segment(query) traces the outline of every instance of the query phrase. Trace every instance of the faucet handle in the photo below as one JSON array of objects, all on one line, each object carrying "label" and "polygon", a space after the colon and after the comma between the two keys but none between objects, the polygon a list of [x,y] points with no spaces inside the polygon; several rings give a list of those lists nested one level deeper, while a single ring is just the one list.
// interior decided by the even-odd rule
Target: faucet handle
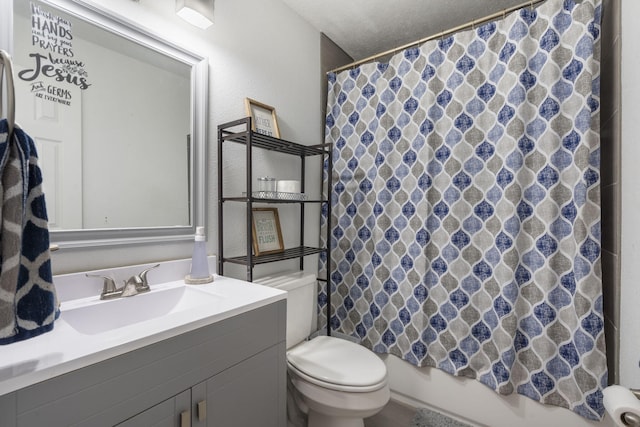
[{"label": "faucet handle", "polygon": [[102,299],[106,299],[110,297],[116,296],[119,292],[115,283],[115,280],[111,277],[99,275],[95,275],[86,273],[86,277],[95,277],[103,279],[103,289],[100,298]]},{"label": "faucet handle", "polygon": [[122,289],[121,296],[126,297],[132,296],[142,292],[144,292],[147,290],[142,289],[142,282],[139,276],[135,275],[126,280]]},{"label": "faucet handle", "polygon": [[160,264],[156,264],[156,265],[150,267],[144,270],[136,276],[139,278],[139,282],[137,282],[138,291],[141,292],[149,291],[150,290],[147,278],[147,275],[149,271],[160,266]]}]

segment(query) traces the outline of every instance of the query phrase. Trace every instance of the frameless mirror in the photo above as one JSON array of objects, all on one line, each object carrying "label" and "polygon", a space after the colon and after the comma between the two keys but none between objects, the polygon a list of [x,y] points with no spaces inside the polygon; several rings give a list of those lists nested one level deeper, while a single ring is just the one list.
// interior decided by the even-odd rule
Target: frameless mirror
[{"label": "frameless mirror", "polygon": [[168,43],[120,18],[83,3],[71,0],[14,0],[3,3],[3,28],[13,28],[2,44],[13,56],[16,92],[16,121],[36,142],[43,179],[52,243],[82,246],[136,241],[189,238],[196,225],[204,225],[208,63],[205,59]]}]

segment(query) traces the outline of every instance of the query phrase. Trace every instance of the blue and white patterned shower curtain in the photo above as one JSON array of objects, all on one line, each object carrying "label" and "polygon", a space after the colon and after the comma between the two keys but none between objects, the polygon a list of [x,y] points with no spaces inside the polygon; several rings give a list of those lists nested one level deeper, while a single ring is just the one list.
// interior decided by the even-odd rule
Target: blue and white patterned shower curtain
[{"label": "blue and white patterned shower curtain", "polygon": [[[524,8],[497,21],[396,54],[388,64],[372,63],[329,76],[327,142],[335,143],[332,203],[332,329],[356,337],[376,352],[393,354],[419,366],[433,366],[455,375],[474,378],[502,394],[519,393],[541,402],[569,408],[589,419],[600,419],[604,412],[601,392],[607,377],[603,323],[600,249],[599,96],[600,0],[550,0],[536,9]],[[323,314],[327,298],[324,289],[318,300]]]}]

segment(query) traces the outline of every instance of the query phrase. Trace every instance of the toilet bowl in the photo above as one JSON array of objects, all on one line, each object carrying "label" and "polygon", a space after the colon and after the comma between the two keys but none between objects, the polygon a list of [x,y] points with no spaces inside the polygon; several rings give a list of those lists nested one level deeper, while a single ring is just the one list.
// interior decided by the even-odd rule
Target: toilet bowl
[{"label": "toilet bowl", "polygon": [[309,427],[363,427],[363,418],[371,416],[380,411],[389,400],[390,396],[385,365],[377,356],[365,348],[351,342],[333,337],[319,336],[293,347],[287,354],[288,371],[295,395],[295,401],[307,415]]},{"label": "toilet bowl", "polygon": [[306,341],[313,328],[314,321],[316,290],[316,277],[312,274],[301,272],[295,272],[256,280],[257,283],[278,288],[287,291],[287,359],[289,390],[288,402],[295,402],[296,408],[288,408],[290,426],[303,427],[305,421],[291,415],[300,412],[305,415],[308,427],[364,427],[363,418],[371,416],[380,411],[390,399],[386,366],[379,357],[364,347],[349,341],[331,336],[319,336]]}]

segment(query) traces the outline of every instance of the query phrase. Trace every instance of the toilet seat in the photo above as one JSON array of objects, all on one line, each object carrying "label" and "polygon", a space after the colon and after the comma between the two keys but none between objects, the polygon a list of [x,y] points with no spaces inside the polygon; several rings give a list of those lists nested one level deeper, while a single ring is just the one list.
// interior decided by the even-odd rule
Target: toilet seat
[{"label": "toilet seat", "polygon": [[369,350],[357,344],[339,338],[324,336],[318,336],[311,340],[303,342],[287,352],[287,359],[289,368],[303,378],[313,384],[333,390],[352,392],[368,392],[380,389],[385,386],[387,382],[386,367],[382,360]]}]

